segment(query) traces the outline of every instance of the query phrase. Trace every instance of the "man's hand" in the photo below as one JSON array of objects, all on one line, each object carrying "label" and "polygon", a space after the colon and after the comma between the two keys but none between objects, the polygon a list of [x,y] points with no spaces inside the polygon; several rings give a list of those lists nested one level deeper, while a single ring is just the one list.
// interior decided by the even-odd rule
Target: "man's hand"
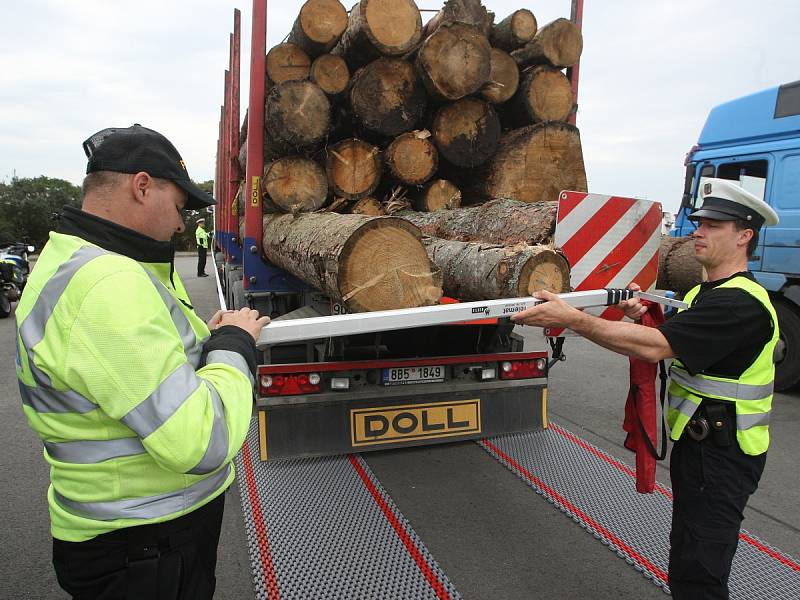
[{"label": "man's hand", "polygon": [[[637,296],[628,300],[624,300],[614,307],[624,312],[625,316],[635,321],[640,320],[643,315],[647,312],[648,307],[642,304],[640,299]],[[627,289],[636,291],[640,291],[641,289],[639,285],[635,283],[631,283]]]},{"label": "man's hand", "polygon": [[229,325],[236,326],[246,331],[257,341],[262,328],[270,322],[270,318],[266,316],[259,317],[259,311],[248,308],[243,308],[235,311],[218,311],[211,320],[209,324],[218,317],[215,328]]},{"label": "man's hand", "polygon": [[223,315],[234,312],[235,311],[229,310],[218,310],[211,318],[207,323],[209,330],[213,330],[217,328]]},{"label": "man's hand", "polygon": [[512,316],[511,321],[518,324],[554,328],[570,327],[570,323],[581,316],[581,311],[568,305],[558,295],[542,289],[532,295],[535,297],[546,301]]}]

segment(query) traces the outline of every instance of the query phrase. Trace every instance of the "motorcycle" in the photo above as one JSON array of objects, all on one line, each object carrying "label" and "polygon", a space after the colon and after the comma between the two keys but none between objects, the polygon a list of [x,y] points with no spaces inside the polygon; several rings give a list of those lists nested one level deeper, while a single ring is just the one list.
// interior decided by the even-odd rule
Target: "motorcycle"
[{"label": "motorcycle", "polygon": [[29,255],[35,251],[34,246],[19,242],[0,246],[0,318],[7,318],[12,310],[11,303],[19,299],[27,281],[27,277],[30,272]]}]

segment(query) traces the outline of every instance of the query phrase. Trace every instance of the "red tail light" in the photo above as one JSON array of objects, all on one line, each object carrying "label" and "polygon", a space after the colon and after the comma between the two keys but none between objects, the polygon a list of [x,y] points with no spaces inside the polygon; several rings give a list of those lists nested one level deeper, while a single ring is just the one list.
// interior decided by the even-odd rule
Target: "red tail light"
[{"label": "red tail light", "polygon": [[261,376],[260,381],[261,394],[273,396],[284,395],[296,395],[320,392],[321,388],[321,379],[318,373],[300,373],[283,375],[278,374]]},{"label": "red tail light", "polygon": [[501,363],[500,374],[500,379],[521,379],[542,377],[546,376],[547,364],[546,359],[540,357],[539,359],[515,361],[505,361]]}]

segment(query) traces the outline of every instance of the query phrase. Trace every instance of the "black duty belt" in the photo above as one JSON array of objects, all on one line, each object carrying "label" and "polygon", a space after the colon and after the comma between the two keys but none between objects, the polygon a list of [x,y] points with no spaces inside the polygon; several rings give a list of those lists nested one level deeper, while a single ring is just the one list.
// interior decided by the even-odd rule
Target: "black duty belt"
[{"label": "black duty belt", "polygon": [[720,402],[703,401],[693,417],[688,422],[685,429],[688,435],[696,441],[702,441],[710,436],[716,446],[729,446],[733,441],[733,432],[735,432],[735,406],[730,402],[730,406]]}]

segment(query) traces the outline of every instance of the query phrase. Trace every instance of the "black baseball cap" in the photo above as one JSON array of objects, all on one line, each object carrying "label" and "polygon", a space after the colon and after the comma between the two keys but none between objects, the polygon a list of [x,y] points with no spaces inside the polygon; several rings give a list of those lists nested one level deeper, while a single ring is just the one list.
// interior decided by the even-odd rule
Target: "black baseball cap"
[{"label": "black baseball cap", "polygon": [[162,134],[137,124],[127,128],[109,128],[99,131],[83,142],[83,148],[89,160],[86,169],[87,174],[98,171],[108,171],[133,174],[143,171],[153,177],[172,181],[189,194],[185,209],[200,209],[216,204],[214,198],[204,192],[191,181],[184,162],[173,144]]}]

